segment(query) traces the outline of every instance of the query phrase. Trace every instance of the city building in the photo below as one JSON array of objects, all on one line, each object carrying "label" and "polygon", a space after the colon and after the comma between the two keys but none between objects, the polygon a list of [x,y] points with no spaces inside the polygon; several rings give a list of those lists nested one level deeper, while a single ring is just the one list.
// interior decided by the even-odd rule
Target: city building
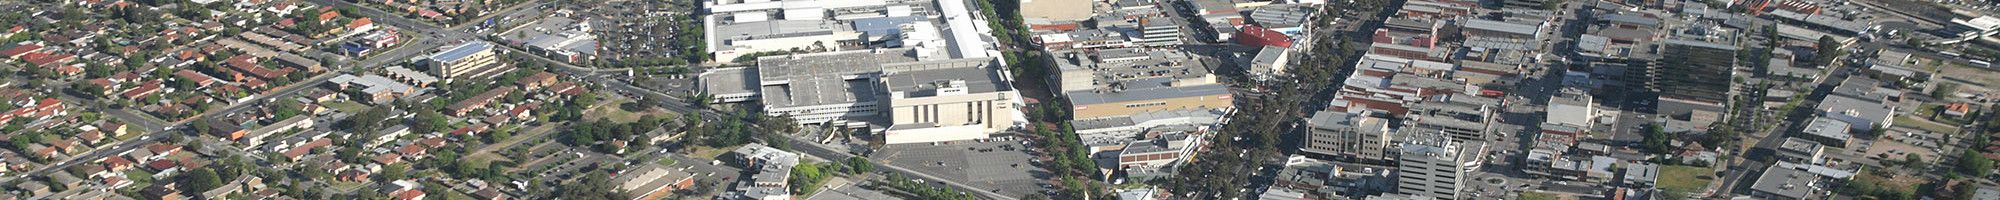
[{"label": "city building", "polygon": [[1849,123],[1831,118],[1825,117],[1816,117],[1811,120],[1801,132],[1801,137],[1808,140],[1817,142],[1824,145],[1837,148],[1846,147],[1852,141],[1851,126]]},{"label": "city building", "polygon": [[1248,74],[1254,79],[1261,81],[1267,81],[1276,80],[1277,77],[1285,75],[1289,59],[1289,51],[1285,48],[1273,46],[1264,46],[1250,61],[1249,66],[1244,68]]},{"label": "city building", "polygon": [[1820,163],[1824,157],[1825,147],[1818,142],[1811,140],[1803,139],[1795,137],[1786,137],[1777,150],[1777,160],[1785,162],[1800,163]]},{"label": "city building", "polygon": [[398,82],[391,78],[372,74],[368,75],[356,76],[349,74],[342,74],[328,80],[334,90],[343,91],[348,93],[349,97],[358,101],[373,104],[380,104],[392,102],[396,99],[413,94],[416,87],[400,82]]},{"label": "city building", "polygon": [[1152,84],[1145,83],[1141,80],[1124,86],[1123,91],[1095,92],[1071,92],[1067,94],[1070,100],[1073,119],[1087,119],[1128,116],[1139,113],[1178,110],[1203,110],[1207,109],[1226,110],[1235,108],[1227,86],[1214,84],[1178,87],[1172,85],[1170,80],[1153,79]]},{"label": "city building", "polygon": [[1184,158],[1192,156],[1198,150],[1193,145],[1201,144],[1203,136],[1184,133],[1171,133],[1157,138],[1130,142],[1117,152],[1116,156],[1119,168],[1132,175],[1145,175],[1167,173],[1171,171],[1157,171],[1163,168],[1175,165]]},{"label": "city building", "polygon": [[1626,163],[1625,166],[1623,178],[1621,182],[1625,187],[1640,188],[1652,188],[1656,186],[1659,176],[1660,165],[1648,162],[1638,162],[1634,163]]},{"label": "city building", "polygon": [[1830,93],[1824,97],[1817,108],[1822,116],[1849,123],[1856,131],[1871,131],[1878,128],[1885,128],[1893,126],[1895,114],[1898,108],[1894,102],[1901,98],[1902,92],[1896,89],[1880,87],[1881,81],[1876,80],[1861,76],[1850,76]]},{"label": "city building", "polygon": [[1025,123],[1025,119],[1015,118],[1024,115],[1018,109],[1019,94],[1012,87],[992,59],[959,59],[883,66],[886,68],[918,68],[909,71],[885,70],[879,79],[888,93],[888,107],[883,111],[889,113],[891,121],[884,137],[886,143],[893,144],[967,140],[986,138],[987,134],[1000,132]]},{"label": "city building", "polygon": [[1480,154],[1486,150],[1482,142],[1457,142],[1449,139],[1442,135],[1418,133],[1400,147],[1400,156],[1397,162],[1397,194],[1439,197],[1451,197],[1445,199],[1459,199],[1467,197],[1458,190],[1466,187],[1465,182],[1469,177],[1467,173],[1476,170],[1480,162]]},{"label": "city building", "polygon": [[744,179],[734,192],[741,198],[745,199],[766,200],[773,200],[792,199],[787,183],[790,179],[792,168],[799,164],[801,158],[798,154],[784,151],[757,143],[751,143],[730,152],[734,158],[745,170],[755,170],[751,176]]},{"label": "city building", "polygon": [[1546,123],[1559,124],[1581,127],[1593,127],[1593,120],[1597,118],[1597,110],[1593,100],[1593,96],[1589,94],[1585,90],[1578,88],[1561,88],[1556,95],[1550,98],[1546,111]]},{"label": "city building", "polygon": [[481,41],[474,41],[452,47],[444,51],[427,56],[431,73],[448,82],[455,80],[479,80],[499,75],[512,70],[507,64],[498,62],[497,51],[492,43]]},{"label": "city building", "polygon": [[1706,130],[1708,125],[1720,120],[1726,104],[1733,93],[1735,59],[1710,59],[1714,58],[1735,58],[1738,47],[1706,42],[1683,40],[1668,40],[1661,43],[1663,56],[1651,70],[1653,75],[1652,85],[1659,95],[1656,112],[1676,120],[1689,122],[1696,130]]},{"label": "city building", "polygon": [[742,102],[755,99],[762,103],[766,115],[788,117],[801,124],[822,124],[855,128],[869,128],[883,133],[890,143],[910,143],[965,140],[984,138],[986,134],[1007,130],[1026,121],[1019,109],[1023,102],[994,58],[976,58],[956,59],[920,56],[929,52],[943,52],[939,49],[920,47],[905,47],[801,54],[760,57],[755,68],[725,68],[704,73],[700,78],[701,90],[716,97],[714,102]]},{"label": "city building", "polygon": [[1179,45],[1183,43],[1181,30],[1184,26],[1183,19],[1164,17],[1150,17],[1140,19],[1140,39],[1136,42],[1141,45],[1148,46],[1168,46]]},{"label": "city building", "polygon": [[[756,79],[743,81],[742,83],[756,83],[758,99],[763,103],[765,114],[772,116],[788,116],[802,124],[830,124],[851,127],[867,127],[867,122],[863,118],[880,115],[883,89],[878,88],[879,81],[874,79],[882,73],[882,65],[886,63],[904,63],[917,61],[911,49],[877,49],[788,55],[784,56],[768,56],[759,58],[755,71]],[[710,88],[730,88],[751,86],[724,86],[710,86]],[[707,84],[720,84],[725,82],[708,82]]]},{"label": "city building", "polygon": [[1389,119],[1371,116],[1366,113],[1362,114],[1328,111],[1321,111],[1314,114],[1307,122],[1309,129],[1305,143],[1301,149],[1302,152],[1322,155],[1374,161],[1390,161],[1389,152],[1394,149],[1395,133],[1389,125]]},{"label": "city building", "polygon": [[1785,162],[1780,162],[1770,165],[1751,186],[1751,197],[1775,200],[1797,200],[1826,198],[1831,195],[1833,187],[1841,181],[1850,179],[1855,175],[1854,171],[1807,164],[1800,164]]}]

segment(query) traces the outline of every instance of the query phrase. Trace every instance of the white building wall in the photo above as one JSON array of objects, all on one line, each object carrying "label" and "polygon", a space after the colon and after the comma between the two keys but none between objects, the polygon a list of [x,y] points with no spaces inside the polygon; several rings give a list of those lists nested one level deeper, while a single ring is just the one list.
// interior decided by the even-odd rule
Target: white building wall
[{"label": "white building wall", "polygon": [[951,126],[915,129],[893,130],[886,131],[884,135],[885,144],[894,144],[927,143],[931,142],[954,141],[981,139],[988,137],[988,134],[984,131],[984,127],[975,125],[966,125],[964,126]]}]

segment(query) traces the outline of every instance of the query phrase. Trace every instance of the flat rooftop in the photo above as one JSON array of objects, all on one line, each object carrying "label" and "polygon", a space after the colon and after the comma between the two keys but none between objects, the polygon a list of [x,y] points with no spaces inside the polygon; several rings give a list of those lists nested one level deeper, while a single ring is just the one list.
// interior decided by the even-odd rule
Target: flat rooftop
[{"label": "flat rooftop", "polygon": [[758,92],[758,85],[750,83],[756,80],[757,74],[755,68],[740,67],[738,68],[726,68],[710,70],[699,77],[698,81],[702,90],[710,94],[736,94],[753,93]]},{"label": "flat rooftop", "polygon": [[955,67],[906,71],[885,72],[880,78],[889,92],[903,92],[912,97],[925,96],[935,96],[934,90],[954,81],[962,81],[968,93],[982,93],[1004,91],[1011,91],[1012,89],[1004,80],[997,68],[985,64],[992,63],[993,59],[970,59],[948,60],[963,63],[974,63],[969,67]]},{"label": "flat rooftop", "polygon": [[477,41],[468,42],[454,47],[448,50],[431,55],[429,59],[440,62],[454,62],[476,53],[493,50],[493,43],[482,41]]},{"label": "flat rooftop", "polygon": [[1808,140],[1797,138],[1787,137],[1785,141],[1781,143],[1780,148],[1782,150],[1798,152],[1813,152],[1819,150],[1822,144]]},{"label": "flat rooftop", "polygon": [[917,61],[909,48],[894,48],[892,49],[862,50],[759,57],[757,64],[757,76],[763,85],[781,84],[787,81],[796,81],[800,79],[823,78],[878,73],[882,70],[881,63],[896,63]]},{"label": "flat rooftop", "polygon": [[1174,98],[1201,96],[1224,95],[1229,93],[1227,86],[1220,84],[1203,85],[1180,87],[1157,87],[1130,89],[1120,92],[1069,92],[1067,95],[1074,105],[1084,105],[1105,103]]},{"label": "flat rooftop", "polygon": [[874,87],[874,83],[867,79],[813,78],[793,81],[788,84],[776,85],[765,85],[760,88],[763,102],[766,106],[775,107],[787,107],[825,105],[872,102],[876,101],[878,88]]},{"label": "flat rooftop", "polygon": [[1805,171],[1778,165],[1771,165],[1751,186],[1754,191],[1769,193],[1778,196],[1789,197],[1795,199],[1803,199],[1812,193],[1819,176]]},{"label": "flat rooftop", "polygon": [[1849,123],[1826,117],[1816,117],[1809,122],[1807,126],[1802,132],[1812,135],[1840,140],[1847,140],[1852,136],[1847,132],[1851,129]]},{"label": "flat rooftop", "polygon": [[731,24],[717,25],[715,29],[709,32],[719,38],[727,40],[746,40],[829,34],[839,31],[852,31],[850,26],[843,25],[837,21],[829,20],[768,20],[770,21],[740,22]]},{"label": "flat rooftop", "polygon": [[1093,7],[1094,9],[1093,0],[1024,0],[1020,2],[1020,9],[1022,17],[1027,20],[1072,21],[1083,21],[1089,19],[1094,14]]}]

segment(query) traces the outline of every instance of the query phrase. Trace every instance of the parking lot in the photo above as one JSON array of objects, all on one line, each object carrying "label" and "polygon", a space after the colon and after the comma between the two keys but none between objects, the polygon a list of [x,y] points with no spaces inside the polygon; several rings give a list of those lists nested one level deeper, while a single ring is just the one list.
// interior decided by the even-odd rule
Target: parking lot
[{"label": "parking lot", "polygon": [[[891,164],[939,177],[962,180],[966,183],[982,188],[998,189],[994,192],[1010,196],[1021,196],[1044,191],[1041,180],[1046,180],[1050,173],[1031,164],[1032,155],[1017,141],[967,142],[939,145],[927,144],[907,144],[887,145],[871,157],[887,160]],[[1005,147],[1014,147],[1010,151]]]}]

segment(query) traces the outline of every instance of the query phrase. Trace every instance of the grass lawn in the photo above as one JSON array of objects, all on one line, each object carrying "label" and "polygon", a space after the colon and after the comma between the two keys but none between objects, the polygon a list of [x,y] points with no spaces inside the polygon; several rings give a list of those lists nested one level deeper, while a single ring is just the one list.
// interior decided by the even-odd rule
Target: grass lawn
[{"label": "grass lawn", "polygon": [[1908,192],[1915,190],[1917,186],[1925,182],[1923,178],[1901,174],[1896,174],[1896,172],[1883,172],[1872,169],[1857,174],[1855,183],[1868,183],[1879,188]]},{"label": "grass lawn", "polygon": [[350,101],[345,102],[330,102],[324,103],[325,106],[333,108],[342,112],[349,113],[356,113],[363,112],[371,108],[371,107],[354,102]]},{"label": "grass lawn", "polygon": [[452,191],[446,192],[447,194],[447,198],[444,198],[449,200],[466,199],[477,199],[465,194],[462,192]]},{"label": "grass lawn", "polygon": [[125,175],[126,173],[127,178],[137,183],[150,183],[154,181],[152,177],[153,175],[152,173],[146,172],[143,170],[126,170]]},{"label": "grass lawn", "polygon": [[362,182],[338,181],[326,181],[331,191],[346,192],[351,192],[365,185]]},{"label": "grass lawn", "polygon": [[673,157],[660,157],[658,161],[655,162],[658,164],[664,166],[671,166],[677,163],[678,161],[674,159],[671,158]]},{"label": "grass lawn", "polygon": [[1896,127],[1897,126],[1909,127],[1929,131],[1936,133],[1944,133],[1948,134],[1957,133],[1960,129],[1948,125],[1915,118],[1911,116],[1905,115],[1896,117],[1894,122]]},{"label": "grass lawn", "polygon": [[657,108],[633,111],[628,111],[625,104],[633,103],[630,99],[614,98],[584,113],[585,119],[592,120],[603,118],[619,123],[627,123],[636,121],[643,116],[651,115],[654,116],[672,116],[673,113]]},{"label": "grass lawn", "polygon": [[741,145],[716,148],[711,148],[699,145],[689,145],[688,149],[691,149],[692,153],[686,154],[690,157],[704,159],[714,159],[721,154],[726,153],[741,146]]},{"label": "grass lawn", "polygon": [[[484,158],[487,160],[506,160],[511,161],[514,159],[508,158],[502,158],[492,152],[510,148],[514,145],[521,143],[523,141],[541,137],[545,134],[553,131],[556,126],[552,124],[544,124],[541,126],[531,127],[526,129],[516,128],[514,134],[506,139],[481,148],[466,156],[466,158]],[[511,127],[514,125],[509,125],[506,127]]]},{"label": "grass lawn", "polygon": [[1557,195],[1548,193],[1534,192],[1522,192],[1520,195],[1519,200],[1558,200],[1559,198]]},{"label": "grass lawn", "polygon": [[1714,179],[1713,170],[1710,168],[1691,166],[1671,165],[1665,165],[1661,167],[1658,178],[1659,188],[1673,194],[1682,194],[1703,191]]},{"label": "grass lawn", "polygon": [[1915,110],[1913,114],[1925,118],[1934,118],[1939,112],[1941,105],[1935,104],[1922,104]]}]

